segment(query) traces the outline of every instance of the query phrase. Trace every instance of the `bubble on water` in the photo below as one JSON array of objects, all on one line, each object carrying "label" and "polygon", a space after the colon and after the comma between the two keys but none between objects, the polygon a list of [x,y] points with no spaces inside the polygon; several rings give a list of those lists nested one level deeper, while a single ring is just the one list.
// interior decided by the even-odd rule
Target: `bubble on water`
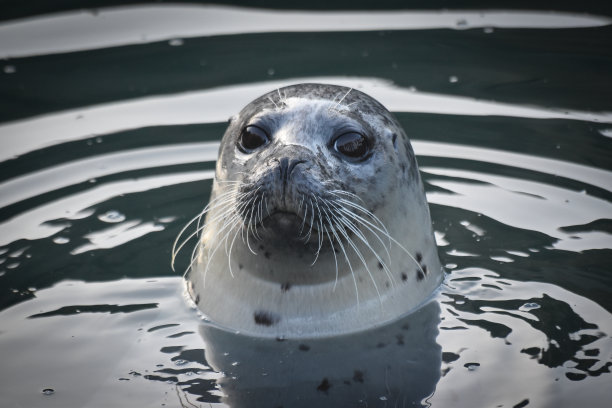
[{"label": "bubble on water", "polygon": [[387,401],[387,397],[385,396],[381,396],[380,395],[379,400],[383,401]]},{"label": "bubble on water", "polygon": [[95,142],[99,144],[100,143],[102,143],[102,139],[103,141],[102,137],[96,137],[95,140]]},{"label": "bubble on water", "polygon": [[458,77],[453,75],[449,77],[449,82],[451,83],[455,83],[459,81]]},{"label": "bubble on water", "polygon": [[472,363],[468,363],[464,364],[464,367],[468,369],[470,371],[475,371],[480,365],[479,363],[471,362]]},{"label": "bubble on water", "polygon": [[240,365],[240,362],[236,361],[232,362],[231,365],[235,367]]},{"label": "bubble on water", "polygon": [[532,302],[528,302],[530,303],[526,303],[519,307],[519,310],[524,312],[533,310],[541,308],[541,307],[538,303]]},{"label": "bubble on water", "polygon": [[168,42],[170,46],[180,46],[184,44],[184,40],[179,38],[175,38],[177,39],[172,39]]},{"label": "bubble on water", "polygon": [[53,395],[55,392],[55,390],[51,388],[46,388],[42,390],[42,393],[45,395]]},{"label": "bubble on water", "polygon": [[98,219],[104,222],[111,223],[118,223],[123,221],[127,218],[126,217],[125,215],[115,210],[110,210],[105,213],[98,216]]},{"label": "bubble on water", "polygon": [[276,73],[275,72],[274,68],[269,68],[267,71],[268,76],[272,76]]},{"label": "bubble on water", "polygon": [[13,65],[5,65],[3,71],[7,74],[12,74],[16,72],[16,67]]},{"label": "bubble on water", "polygon": [[454,263],[447,263],[445,266],[445,268],[451,270],[457,268],[458,265]]},{"label": "bubble on water", "polygon": [[32,292],[36,292],[37,290],[37,288],[35,287],[30,287],[29,286],[28,291]]},{"label": "bubble on water", "polygon": [[70,240],[70,239],[66,237],[60,236],[53,238],[53,242],[57,244],[65,244],[71,241]]},{"label": "bubble on water", "polygon": [[484,33],[489,34],[494,32],[494,28],[492,27],[486,27],[483,29]]},{"label": "bubble on water", "polygon": [[178,366],[182,366],[187,364],[189,362],[186,360],[182,359],[178,359],[174,361],[174,364]]}]

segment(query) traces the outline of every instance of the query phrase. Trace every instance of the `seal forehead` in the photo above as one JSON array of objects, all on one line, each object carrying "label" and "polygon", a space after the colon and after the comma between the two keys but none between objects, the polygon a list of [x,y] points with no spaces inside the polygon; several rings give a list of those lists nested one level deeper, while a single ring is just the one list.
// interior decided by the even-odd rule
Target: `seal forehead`
[{"label": "seal forehead", "polygon": [[274,139],[281,142],[297,142],[301,144],[307,144],[315,138],[326,143],[335,134],[342,131],[355,130],[364,130],[368,128],[367,124],[359,114],[346,111],[346,109],[338,110],[337,104],[329,100],[292,97],[284,100],[283,106],[278,108],[264,110],[250,119],[247,124],[260,124],[274,133]]}]

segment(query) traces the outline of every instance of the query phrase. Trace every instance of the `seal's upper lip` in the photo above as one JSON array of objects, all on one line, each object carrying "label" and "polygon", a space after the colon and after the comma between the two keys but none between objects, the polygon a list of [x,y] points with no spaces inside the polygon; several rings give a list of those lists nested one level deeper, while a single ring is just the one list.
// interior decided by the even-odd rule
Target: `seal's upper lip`
[{"label": "seal's upper lip", "polygon": [[[289,233],[294,230],[297,236],[302,232],[307,231],[311,228],[310,218],[305,219],[300,215],[294,212],[280,210],[271,211],[262,221],[262,224],[267,227],[276,228],[285,233]],[[318,231],[316,222],[313,222],[312,228],[314,231]]]}]

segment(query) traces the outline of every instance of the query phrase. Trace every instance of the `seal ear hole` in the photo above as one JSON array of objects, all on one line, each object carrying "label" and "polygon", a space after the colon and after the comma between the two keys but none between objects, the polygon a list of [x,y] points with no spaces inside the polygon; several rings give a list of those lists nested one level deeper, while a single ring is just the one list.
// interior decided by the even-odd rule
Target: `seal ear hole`
[{"label": "seal ear hole", "polygon": [[254,125],[247,125],[241,132],[240,136],[238,140],[238,148],[244,153],[251,153],[255,150],[263,146],[267,145],[270,139],[266,131],[259,127]]},{"label": "seal ear hole", "polygon": [[335,151],[348,158],[354,160],[365,159],[370,151],[370,147],[368,141],[365,136],[357,132],[348,132],[340,135],[333,141],[332,146]]}]

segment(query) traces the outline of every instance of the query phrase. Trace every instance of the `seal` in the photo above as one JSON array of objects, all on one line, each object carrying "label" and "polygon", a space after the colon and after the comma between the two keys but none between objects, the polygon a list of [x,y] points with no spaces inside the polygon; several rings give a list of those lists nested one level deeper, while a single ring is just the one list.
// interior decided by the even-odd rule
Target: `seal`
[{"label": "seal", "polygon": [[398,121],[377,101],[360,91],[339,86],[319,84],[299,84],[275,90],[256,99],[231,119],[221,142],[210,202],[180,233],[173,249],[173,259],[190,238],[179,243],[190,226],[198,225],[190,237],[199,236],[187,274],[189,294],[207,319],[221,327],[255,336],[300,338],[329,336],[360,331],[394,321],[422,306],[442,281],[443,273],[439,260],[428,207],[415,156],[408,138]]}]

